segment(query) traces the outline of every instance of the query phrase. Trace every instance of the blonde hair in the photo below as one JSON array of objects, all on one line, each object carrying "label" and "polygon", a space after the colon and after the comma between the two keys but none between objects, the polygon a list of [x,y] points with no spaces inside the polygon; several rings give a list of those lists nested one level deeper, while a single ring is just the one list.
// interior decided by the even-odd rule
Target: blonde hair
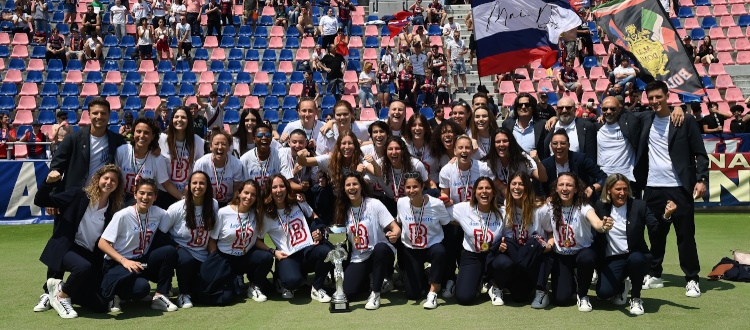
[{"label": "blonde hair", "polygon": [[366,62],[364,66],[364,71],[372,70],[373,65],[372,64],[371,62]]},{"label": "blonde hair", "polygon": [[114,191],[109,196],[109,210],[120,210],[124,199],[124,188],[121,169],[117,166],[112,164],[108,164],[98,169],[93,176],[88,186],[83,189],[90,200],[90,206],[95,206],[100,202],[101,194],[101,190],[99,187],[99,181],[101,177],[107,173],[114,173],[117,179],[117,185]]},{"label": "blonde hair", "polygon": [[632,199],[633,197],[629,179],[625,176],[618,173],[614,173],[607,177],[605,181],[603,189],[600,198],[602,202],[606,204],[611,203],[610,191],[614,186],[617,182],[622,181],[627,185],[628,198]]}]

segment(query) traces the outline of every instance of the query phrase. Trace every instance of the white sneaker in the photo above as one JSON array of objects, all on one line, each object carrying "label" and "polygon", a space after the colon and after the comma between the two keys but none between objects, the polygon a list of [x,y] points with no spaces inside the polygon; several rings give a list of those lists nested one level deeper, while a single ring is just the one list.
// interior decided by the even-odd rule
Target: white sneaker
[{"label": "white sneaker", "polygon": [[480,293],[483,294],[488,293],[492,285],[488,282],[483,282],[480,289]]},{"label": "white sneaker", "polygon": [[369,296],[366,304],[365,307],[366,310],[377,310],[380,306],[380,293],[372,292],[371,292],[370,296]]},{"label": "white sneaker", "polygon": [[623,306],[623,305],[627,304],[628,300],[627,301],[628,294],[632,286],[631,282],[630,281],[628,277],[624,282],[624,288],[623,292],[612,297],[612,303],[619,306]]},{"label": "white sneaker", "polygon": [[61,291],[61,287],[62,281],[58,279],[51,278],[47,280],[47,285],[49,292],[50,300],[49,302],[52,308],[54,308],[58,313],[60,317],[65,319],[74,318],[78,316],[77,312],[73,309],[72,304],[70,298],[60,298],[59,294]]},{"label": "white sneaker", "polygon": [[394,288],[394,281],[388,278],[384,278],[383,283],[381,289],[381,293],[384,293],[392,291]]},{"label": "white sneaker", "polygon": [[546,290],[536,290],[536,294],[534,299],[531,304],[531,307],[537,309],[542,309],[548,306],[549,302],[549,296]]},{"label": "white sneaker", "polygon": [[445,298],[449,298],[453,297],[455,290],[455,282],[452,280],[448,280],[442,293],[442,297]]},{"label": "white sneaker", "polygon": [[182,56],[178,56],[176,60],[178,61],[182,61],[183,59],[183,57]]},{"label": "white sneaker", "polygon": [[60,290],[59,286],[62,282],[62,280],[53,278],[49,278],[46,282],[47,291],[50,299],[56,295],[57,294],[52,292],[55,290]]},{"label": "white sneaker", "polygon": [[488,292],[492,305],[496,306],[500,306],[504,305],[503,296],[503,291],[495,286],[492,286]]},{"label": "white sneaker", "polygon": [[595,287],[597,285],[598,279],[598,273],[595,269],[592,276],[592,283]]},{"label": "white sneaker", "polygon": [[177,305],[173,304],[169,299],[169,298],[164,295],[155,295],[152,300],[151,307],[153,309],[169,312],[177,311],[178,309]]},{"label": "white sneaker", "polygon": [[109,308],[110,312],[121,312],[121,306],[120,308],[121,299],[118,297],[120,296],[115,295],[109,304]]},{"label": "white sneaker", "polygon": [[291,299],[295,296],[294,295],[293,291],[287,289],[282,285],[280,280],[277,279],[275,282],[276,291],[281,294],[284,299]]},{"label": "white sneaker", "polygon": [[585,297],[578,297],[577,300],[578,310],[581,312],[591,312],[593,308],[592,307],[589,301],[589,297],[587,296],[583,296]]},{"label": "white sneaker", "polygon": [[701,293],[698,282],[694,281],[695,280],[691,280],[687,283],[686,287],[686,291],[685,295],[688,297],[697,298],[701,296]]},{"label": "white sneaker", "polygon": [[433,309],[437,308],[438,304],[437,299],[437,293],[435,292],[429,292],[427,296],[426,300],[423,306],[426,309]]},{"label": "white sneaker", "polygon": [[662,288],[664,287],[663,281],[661,278],[655,277],[649,276],[651,275],[645,275],[642,289],[645,290],[651,289]]},{"label": "white sneaker", "polygon": [[49,310],[51,308],[49,294],[44,294],[40,295],[39,301],[34,307],[34,312],[41,312]]},{"label": "white sneaker", "polygon": [[267,298],[262,292],[259,288],[254,285],[250,285],[248,288],[247,293],[247,297],[257,302],[263,302],[267,301]]},{"label": "white sneaker", "polygon": [[633,315],[643,315],[644,313],[643,305],[643,301],[639,298],[632,298],[630,302],[630,314]]},{"label": "white sneaker", "polygon": [[180,308],[192,308],[193,306],[190,295],[184,294],[179,294],[177,300],[177,306]]},{"label": "white sneaker", "polygon": [[311,293],[311,298],[318,301],[322,303],[327,303],[331,301],[331,297],[327,294],[325,290],[321,288],[322,289],[315,290],[317,289],[312,288]]}]

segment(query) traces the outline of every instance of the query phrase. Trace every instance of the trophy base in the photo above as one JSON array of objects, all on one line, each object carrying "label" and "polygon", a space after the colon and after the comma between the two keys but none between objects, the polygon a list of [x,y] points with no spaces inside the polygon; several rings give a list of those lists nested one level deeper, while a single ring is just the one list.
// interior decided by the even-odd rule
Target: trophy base
[{"label": "trophy base", "polygon": [[349,305],[348,301],[344,300],[346,301],[341,301],[339,302],[335,301],[331,301],[330,304],[329,309],[330,313],[344,313],[349,312],[351,311]]}]

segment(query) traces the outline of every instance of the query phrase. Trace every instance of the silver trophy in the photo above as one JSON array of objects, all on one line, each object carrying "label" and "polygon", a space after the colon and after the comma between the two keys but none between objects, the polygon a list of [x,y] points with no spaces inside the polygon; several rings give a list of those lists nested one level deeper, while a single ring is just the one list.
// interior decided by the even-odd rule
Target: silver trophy
[{"label": "silver trophy", "polygon": [[347,256],[347,252],[343,247],[343,242],[336,244],[334,249],[329,252],[324,262],[332,262],[334,267],[334,278],[336,285],[336,290],[332,297],[330,304],[329,311],[333,313],[349,312],[350,310],[348,301],[344,293],[343,286],[344,277],[343,262]]}]

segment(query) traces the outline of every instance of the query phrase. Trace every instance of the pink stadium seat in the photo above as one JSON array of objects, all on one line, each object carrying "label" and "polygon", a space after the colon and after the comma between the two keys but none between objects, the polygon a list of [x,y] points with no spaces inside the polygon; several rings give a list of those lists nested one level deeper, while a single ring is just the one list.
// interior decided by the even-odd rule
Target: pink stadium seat
[{"label": "pink stadium seat", "polygon": [[687,33],[685,29],[683,28],[681,29],[677,29],[677,32],[680,37],[681,40],[685,38],[686,35],[687,37]]},{"label": "pink stadium seat", "polygon": [[154,110],[158,108],[161,103],[161,100],[159,96],[151,96],[147,98],[144,106],[144,110]]},{"label": "pink stadium seat", "polygon": [[722,100],[722,98],[719,90],[717,89],[706,89],[707,94],[707,98],[713,101],[718,101]]},{"label": "pink stadium seat", "polygon": [[81,71],[75,70],[73,70],[68,72],[67,77],[66,75],[65,83],[70,83],[81,84],[83,81],[82,75]]},{"label": "pink stadium seat", "polygon": [[106,73],[105,83],[121,84],[122,83],[122,79],[121,74],[119,71],[110,71]]},{"label": "pink stadium seat", "polygon": [[[599,99],[594,91],[592,90],[593,91],[585,92],[583,93],[581,98],[582,102],[591,98],[594,99],[594,104],[597,105],[599,104]],[[672,93],[675,94],[677,93]]]},{"label": "pink stadium seat", "polygon": [[687,7],[693,7],[694,5],[693,1],[691,0],[680,0],[679,2],[680,6]]},{"label": "pink stadium seat", "polygon": [[159,75],[157,71],[148,71],[150,72],[146,72],[143,79],[143,83],[148,83],[159,84],[160,82]]},{"label": "pink stadium seat", "polygon": [[302,49],[298,49],[296,53],[296,60],[299,61],[309,61],[311,57],[310,58],[310,53],[308,49],[304,48],[300,48]]},{"label": "pink stadium seat", "polygon": [[378,120],[378,116],[372,108],[363,108],[361,111],[359,120],[362,121],[373,121]]},{"label": "pink stadium seat", "polygon": [[42,59],[30,59],[26,69],[28,71],[45,71],[46,69],[46,62]]},{"label": "pink stadium seat", "polygon": [[640,103],[643,104],[649,104],[649,103],[646,92],[644,90],[641,95],[641,99]]},{"label": "pink stadium seat", "polygon": [[[135,25],[127,24],[126,27],[126,33],[129,35],[135,35],[136,33],[136,29]],[[132,8],[131,6],[130,8]]]},{"label": "pink stadium seat", "polygon": [[297,97],[301,96],[303,85],[299,83],[293,83],[295,84],[291,84],[289,90],[288,95]]},{"label": "pink stadium seat", "polygon": [[209,49],[213,48],[217,48],[219,46],[218,41],[216,36],[206,36],[205,39],[203,46],[205,48]]},{"label": "pink stadium seat", "polygon": [[[346,83],[344,89],[344,94],[347,95],[357,95],[359,90],[358,89],[357,83]],[[361,108],[361,103],[360,106]]]},{"label": "pink stadium seat", "polygon": [[710,8],[707,6],[697,6],[695,12],[695,16],[700,17],[706,17],[711,16]]},{"label": "pink stadium seat", "polygon": [[143,60],[142,62],[141,60],[139,67],[138,72],[142,74],[146,72],[156,71],[155,70],[155,69],[153,61],[147,60]]},{"label": "pink stadium seat", "polygon": [[727,65],[733,65],[735,64],[732,58],[731,53],[727,52],[720,52],[716,54],[720,64]]},{"label": "pink stadium seat", "polygon": [[259,70],[257,61],[247,61],[245,62],[244,71],[252,74],[253,74],[257,73]]},{"label": "pink stadium seat", "polygon": [[607,54],[607,53],[603,45],[601,44],[594,44],[593,46],[594,54],[597,56],[603,56]]},{"label": "pink stadium seat", "polygon": [[542,91],[546,91],[550,92],[554,91],[554,89],[552,83],[552,79],[551,81],[550,79],[540,80],[537,86],[537,91],[542,92]]},{"label": "pink stadium seat", "polygon": [[[355,26],[363,26],[364,24],[364,20],[362,16],[352,16],[352,25]],[[363,7],[359,7],[357,8],[361,8]]]},{"label": "pink stadium seat", "polygon": [[498,93],[502,94],[511,93],[516,93],[516,90],[513,81],[501,81],[499,86],[498,87]]},{"label": "pink stadium seat", "polygon": [[[727,0],[713,0],[710,2],[714,5],[724,5],[728,3]],[[739,0],[741,1],[743,0]]]},{"label": "pink stadium seat", "polygon": [[342,95],[341,100],[347,101],[348,102],[353,105],[356,104],[355,99],[353,95]]},{"label": "pink stadium seat", "polygon": [[364,49],[363,58],[365,60],[377,60],[378,54],[375,48],[366,48]]},{"label": "pink stadium seat", "polygon": [[715,47],[714,47],[716,51],[723,52],[731,51],[732,49],[731,43],[730,43],[728,39],[719,39],[717,42]]},{"label": "pink stadium seat", "polygon": [[721,89],[726,89],[730,88],[735,87],[730,75],[721,75],[716,78],[716,82],[715,84],[716,88]]},{"label": "pink stadium seat", "polygon": [[604,74],[604,70],[603,67],[595,66],[597,67],[592,67],[589,74],[589,78],[593,80],[604,79],[608,77]]},{"label": "pink stadium seat", "polygon": [[275,12],[273,7],[271,6],[265,6],[263,9],[261,16],[270,16],[272,17],[275,16]]},{"label": "pink stadium seat", "polygon": [[746,50],[750,50],[750,41],[747,39],[749,38],[739,38],[735,40],[735,45],[734,49],[740,51]]},{"label": "pink stadium seat", "polygon": [[279,64],[277,72],[281,72],[287,74],[291,74],[294,70],[293,66],[291,61],[280,61]]},{"label": "pink stadium seat", "polygon": [[726,92],[725,93],[724,100],[728,102],[735,102],[740,103],[744,102],[744,98],[742,93],[740,89],[735,87],[731,87],[733,88],[727,88]]},{"label": "pink stadium seat", "polygon": [[28,146],[26,145],[16,145],[13,150],[15,159],[20,160],[26,159],[28,155]]},{"label": "pink stadium seat", "polygon": [[534,93],[535,91],[533,82],[530,80],[521,80],[519,84],[519,90],[518,88],[519,93]]},{"label": "pink stadium seat", "polygon": [[95,96],[99,96],[99,92],[97,84],[93,83],[87,83],[83,84],[82,90],[80,94],[81,97]]},{"label": "pink stadium seat", "polygon": [[700,25],[697,19],[698,18],[692,17],[690,18],[685,18],[685,20],[683,24],[683,28],[686,29],[692,30],[693,29],[700,28]]},{"label": "pink stadium seat", "polygon": [[5,69],[5,64],[3,59],[1,57],[0,60],[0,71],[6,70]]},{"label": "pink stadium seat", "polygon": [[120,99],[118,96],[109,96],[106,98],[110,105],[111,110],[118,111],[122,109],[122,107]]},{"label": "pink stadium seat", "polygon": [[733,4],[731,7],[731,8],[730,12],[732,16],[738,16],[742,15],[747,14],[744,4]]},{"label": "pink stadium seat", "polygon": [[[26,125],[31,125],[33,121],[33,116],[31,111],[29,110],[18,110],[16,113],[15,117],[12,124],[15,126]],[[23,34],[21,33],[16,33],[19,34]]]},{"label": "pink stadium seat", "polygon": [[247,98],[246,96],[244,103],[243,108],[258,109],[260,109],[260,103],[258,97],[254,96],[248,96]]},{"label": "pink stadium seat", "polygon": [[281,37],[271,37],[269,41],[268,48],[271,49],[282,49],[283,47],[283,42]]},{"label": "pink stadium seat", "polygon": [[19,96],[37,96],[38,94],[38,87],[36,83],[32,83],[28,82],[23,83]]},{"label": "pink stadium seat", "polygon": [[513,104],[517,96],[517,94],[509,93],[503,95],[502,106],[505,107],[511,107]]},{"label": "pink stadium seat", "polygon": [[192,104],[197,104],[196,97],[194,96],[189,96],[185,102],[185,104],[189,105]]},{"label": "pink stadium seat", "polygon": [[96,72],[101,71],[101,67],[98,60],[90,60],[85,63],[84,73],[85,72]]},{"label": "pink stadium seat", "polygon": [[365,29],[365,36],[378,36],[379,32],[377,27],[374,25],[368,25]]},{"label": "pink stadium seat", "polygon": [[727,9],[726,5],[714,5],[713,8],[712,16],[717,17],[730,15],[728,10]]},{"label": "pink stadium seat", "polygon": [[262,71],[260,71],[255,74],[253,82],[255,84],[269,84],[269,78],[267,73]]},{"label": "pink stadium seat", "polygon": [[363,47],[362,39],[360,37],[354,36],[349,39],[349,45],[348,43],[349,48],[353,48],[358,49]]},{"label": "pink stadium seat", "polygon": [[530,80],[530,76],[528,70],[525,68],[518,68],[513,72],[517,75],[519,75],[525,77],[524,81],[525,80]]},{"label": "pink stadium seat", "polygon": [[726,74],[727,74],[723,65],[719,63],[713,63],[709,65],[708,73],[711,77],[715,77],[719,75]]},{"label": "pink stadium seat", "polygon": [[709,36],[710,36],[712,40],[721,39],[727,38],[726,37],[724,34],[723,28],[719,27],[711,27],[709,31]]},{"label": "pink stadium seat", "polygon": [[204,13],[202,16],[201,14],[201,26],[205,27],[206,25],[207,27],[207,17]]},{"label": "pink stadium seat", "polygon": [[437,46],[442,48],[443,46],[443,44],[442,37],[438,36],[430,36],[429,38],[431,46],[432,45],[437,45]]},{"label": "pink stadium seat", "polygon": [[595,91],[599,93],[602,93],[607,91],[607,87],[609,86],[609,80],[607,79],[600,79],[596,81],[595,87]]},{"label": "pink stadium seat", "polygon": [[192,71],[197,74],[199,74],[208,70],[206,62],[202,60],[195,60],[193,65],[193,69]]},{"label": "pink stadium seat", "polygon": [[547,70],[548,69],[540,68],[535,68],[533,72],[532,79],[533,81],[537,82],[548,77]]},{"label": "pink stadium seat", "polygon": [[22,82],[23,80],[21,71],[17,70],[8,70],[3,81],[7,83],[15,83],[17,84]]},{"label": "pink stadium seat", "polygon": [[344,76],[343,78],[345,83],[350,83],[348,82],[357,83],[358,81],[358,79],[356,71],[350,70],[348,70],[344,72]]},{"label": "pink stadium seat", "polygon": [[272,26],[270,32],[269,36],[272,37],[277,37],[282,38],[285,36],[284,33],[282,26]]},{"label": "pink stadium seat", "polygon": [[667,101],[669,105],[677,105],[682,103],[680,99],[679,100],[679,95],[676,93],[670,93]]},{"label": "pink stadium seat", "polygon": [[211,54],[211,55],[210,59],[213,60],[224,61],[226,58],[226,54],[224,49],[222,48],[214,48]]},{"label": "pink stadium seat", "polygon": [[315,47],[315,40],[311,37],[304,37],[301,42],[300,44],[300,48],[311,49]]},{"label": "pink stadium seat", "polygon": [[385,36],[381,38],[380,48],[384,48],[388,47],[391,41],[391,38],[386,36]]},{"label": "pink stadium seat", "polygon": [[24,33],[15,33],[11,44],[14,46],[27,46],[29,43],[28,35]]},{"label": "pink stadium seat", "polygon": [[699,65],[695,66],[697,72],[699,76],[703,76],[707,75],[707,73],[705,68],[706,67],[702,65]]},{"label": "pink stadium seat", "polygon": [[731,27],[733,26],[737,26],[734,20],[734,17],[730,16],[721,16],[719,23],[719,26],[725,28]]},{"label": "pink stadium seat", "polygon": [[20,110],[28,110],[32,111],[36,109],[37,109],[37,107],[36,100],[34,96],[21,96],[19,100],[19,103],[17,109]]},{"label": "pink stadium seat", "polygon": [[727,0],[726,3],[729,4],[741,4],[745,3],[745,0]]},{"label": "pink stadium seat", "polygon": [[[52,129],[53,125],[42,125],[41,129],[40,131],[47,136],[52,136],[53,132]],[[80,126],[80,122],[79,120],[79,124]]]},{"label": "pink stadium seat", "polygon": [[[13,50],[11,54],[11,58],[20,58],[25,59],[23,58],[28,58],[29,56],[28,50],[26,46],[22,46],[18,45],[13,47]],[[17,35],[19,34],[18,32]]]},{"label": "pink stadium seat", "polygon": [[250,89],[248,84],[245,83],[235,84],[235,88],[233,94],[233,95],[237,97],[246,97],[250,95]]},{"label": "pink stadium seat", "polygon": [[141,89],[139,96],[142,98],[146,98],[150,96],[156,96],[157,94],[156,86],[153,84],[142,84]]},{"label": "pink stadium seat", "polygon": [[579,83],[581,83],[583,91],[586,92],[590,92],[594,91],[594,90],[591,85],[590,80],[585,78],[581,78],[580,80],[579,78]]},{"label": "pink stadium seat", "polygon": [[750,52],[748,51],[739,51],[737,54],[736,64],[750,64]]},{"label": "pink stadium seat", "polygon": [[200,74],[199,83],[202,84],[213,84],[215,81],[214,73],[210,71],[205,71]]},{"label": "pink stadium seat", "polygon": [[9,45],[10,43],[10,38],[8,33],[0,33],[0,45]]},{"label": "pink stadium seat", "polygon": [[733,39],[738,38],[744,37],[745,36],[741,28],[737,26],[733,26],[735,27],[729,27],[727,30],[727,38]]},{"label": "pink stadium seat", "polygon": [[364,7],[362,6],[357,6],[355,12],[352,13],[353,16],[364,16],[365,14]]}]

